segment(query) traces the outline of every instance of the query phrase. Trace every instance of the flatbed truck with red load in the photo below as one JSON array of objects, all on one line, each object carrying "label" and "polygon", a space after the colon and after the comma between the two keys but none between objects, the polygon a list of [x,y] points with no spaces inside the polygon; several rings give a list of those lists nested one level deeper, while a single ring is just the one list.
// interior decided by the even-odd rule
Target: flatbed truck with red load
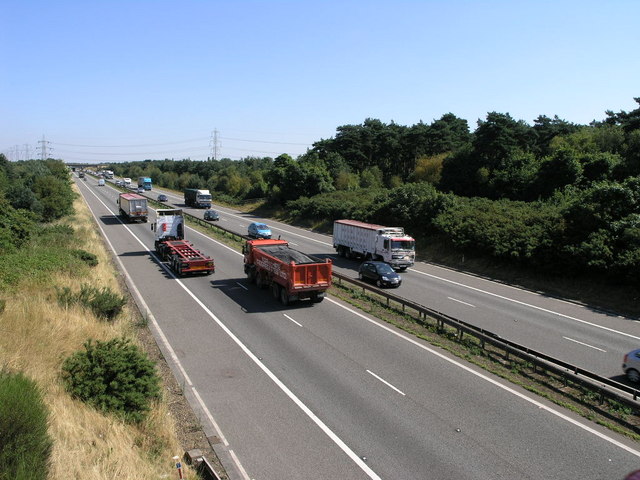
[{"label": "flatbed truck with red load", "polygon": [[332,276],[332,263],[330,259],[320,262],[299,251],[290,248],[287,241],[278,239],[247,240],[243,248],[244,260],[244,270],[250,284],[254,283],[260,288],[270,288],[273,296],[286,306],[295,301],[307,299],[315,303],[321,302],[326,295],[326,290],[331,286]]},{"label": "flatbed truck with red load", "polygon": [[214,260],[198,250],[189,242],[184,239],[184,221],[182,209],[158,209],[156,223],[151,225],[155,233],[155,250],[162,261],[167,262],[172,270],[179,276],[189,274],[202,273],[209,275],[215,272]]}]

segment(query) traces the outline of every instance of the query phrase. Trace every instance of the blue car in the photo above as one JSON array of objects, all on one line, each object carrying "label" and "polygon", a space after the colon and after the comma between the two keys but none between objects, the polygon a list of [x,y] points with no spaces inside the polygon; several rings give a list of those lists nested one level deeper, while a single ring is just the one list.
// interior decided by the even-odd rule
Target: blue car
[{"label": "blue car", "polygon": [[270,239],[272,234],[268,226],[264,223],[254,222],[249,225],[248,230],[248,236],[253,238],[262,239]]}]

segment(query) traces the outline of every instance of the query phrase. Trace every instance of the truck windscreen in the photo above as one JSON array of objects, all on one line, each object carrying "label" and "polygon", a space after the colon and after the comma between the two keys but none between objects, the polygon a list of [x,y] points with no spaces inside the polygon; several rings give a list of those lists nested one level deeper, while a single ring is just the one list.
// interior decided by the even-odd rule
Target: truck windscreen
[{"label": "truck windscreen", "polygon": [[415,248],[415,241],[403,240],[392,240],[391,245],[391,249],[394,250],[414,250]]}]

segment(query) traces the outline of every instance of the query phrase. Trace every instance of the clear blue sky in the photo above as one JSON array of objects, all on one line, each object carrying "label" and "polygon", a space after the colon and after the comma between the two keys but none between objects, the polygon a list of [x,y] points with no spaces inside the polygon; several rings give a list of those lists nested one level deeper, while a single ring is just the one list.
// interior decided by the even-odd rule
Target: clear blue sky
[{"label": "clear blue sky", "polygon": [[429,123],[449,112],[467,120],[472,129],[493,110],[530,123],[542,114],[584,124],[605,118],[605,110],[631,110],[637,106],[632,98],[640,96],[640,1],[618,1],[501,1],[408,1],[294,0],[70,1],[1,0],[0,11],[0,152],[22,160],[28,148],[32,158],[38,158],[37,143],[44,135],[53,157],[71,161],[130,161],[165,158],[202,160],[211,155],[213,130],[218,130],[219,157],[299,155],[319,139],[333,137],[339,125],[360,124],[368,117],[405,125]]}]

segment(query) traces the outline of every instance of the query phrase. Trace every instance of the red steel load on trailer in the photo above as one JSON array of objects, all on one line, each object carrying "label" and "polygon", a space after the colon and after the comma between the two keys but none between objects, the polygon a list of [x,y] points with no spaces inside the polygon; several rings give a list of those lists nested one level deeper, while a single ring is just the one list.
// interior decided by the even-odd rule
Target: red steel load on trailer
[{"label": "red steel load on trailer", "polygon": [[155,250],[163,261],[168,261],[171,268],[176,274],[180,276],[190,273],[204,273],[208,275],[215,272],[214,260],[210,257],[197,250],[192,244],[184,239],[184,223],[182,210],[178,209],[157,209],[157,222],[151,227],[156,231]]},{"label": "red steel load on trailer", "polygon": [[274,298],[279,299],[285,305],[297,300],[308,299],[316,303],[320,302],[324,299],[326,290],[330,287],[332,276],[332,263],[329,258],[324,262],[319,262],[302,253],[289,247],[287,242],[283,240],[248,240],[243,248],[244,258],[244,269],[250,283],[256,283],[259,288],[270,287]]}]

